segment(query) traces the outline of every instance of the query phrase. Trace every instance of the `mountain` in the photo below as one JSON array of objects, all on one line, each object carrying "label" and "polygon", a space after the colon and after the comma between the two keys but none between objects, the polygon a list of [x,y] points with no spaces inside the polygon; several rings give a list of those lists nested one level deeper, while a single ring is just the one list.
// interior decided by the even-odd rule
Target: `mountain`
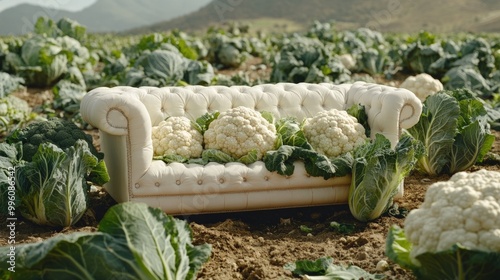
[{"label": "mountain", "polygon": [[86,26],[89,32],[110,32],[143,33],[159,32],[177,29],[188,31],[201,31],[210,26],[233,21],[241,21],[251,23],[254,29],[287,31],[304,30],[316,20],[323,21],[334,21],[338,30],[365,27],[385,32],[416,32],[423,30],[434,32],[453,32],[460,31],[483,32],[500,32],[500,0],[421,0],[417,1],[405,0],[266,0],[148,0],[141,1],[131,0],[98,0],[96,3],[78,12],[71,12],[24,4],[7,9],[0,13],[0,35],[23,34],[31,31],[38,17],[47,16],[57,20],[63,17],[71,18]]},{"label": "mountain", "polygon": [[311,25],[314,20],[325,21],[334,21],[338,29],[365,27],[385,32],[417,32],[421,30],[436,32],[455,32],[459,31],[482,32],[500,32],[500,1],[496,0],[421,0],[417,1],[407,0],[352,0],[348,1],[342,0],[213,0],[211,3],[197,11],[181,17],[144,27],[131,30],[132,33],[141,33],[158,32],[176,29],[196,31],[204,29],[208,26],[234,21],[258,22],[264,20],[271,22],[279,20],[282,22],[299,25],[305,28]]},{"label": "mountain", "polygon": [[13,35],[24,34],[32,30],[35,22],[41,16],[46,16],[57,20],[63,17],[67,17],[77,21],[81,24],[87,26],[88,32],[118,32],[167,20],[187,14],[194,11],[207,4],[211,0],[191,0],[190,5],[186,5],[186,0],[149,0],[145,1],[127,0],[98,0],[96,3],[78,12],[71,12],[51,9],[43,7],[26,4],[19,5],[5,10],[0,13],[0,35]]}]

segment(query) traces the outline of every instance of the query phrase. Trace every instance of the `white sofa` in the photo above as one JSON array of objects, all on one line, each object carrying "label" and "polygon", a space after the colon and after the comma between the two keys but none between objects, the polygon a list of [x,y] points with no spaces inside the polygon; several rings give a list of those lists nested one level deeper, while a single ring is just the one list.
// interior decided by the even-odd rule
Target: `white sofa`
[{"label": "white sofa", "polygon": [[[151,136],[152,127],[168,116],[184,116],[194,119],[208,112],[226,110],[233,107],[246,106],[261,111],[271,112],[278,117],[293,116],[300,119],[312,116],[322,110],[348,108],[354,104],[364,105],[368,115],[372,136],[380,132],[390,139],[393,146],[397,143],[402,129],[411,127],[418,122],[422,108],[421,102],[411,91],[381,85],[358,82],[352,84],[293,84],[289,83],[265,84],[251,87],[245,86],[196,86],[155,88],[151,87],[134,88],[130,87],[97,88],[86,94],[81,103],[81,113],[84,120],[100,130],[101,149],[110,175],[110,181],[103,187],[117,202],[136,201],[160,208],[171,215],[252,210],[339,204],[347,203],[348,190],[351,180],[350,176],[338,177],[326,180],[321,177],[311,177],[306,173],[302,162],[296,162],[294,175],[287,177],[268,171],[261,161],[247,166],[240,163],[198,165],[177,163],[167,164],[162,161],[154,160]],[[399,196],[403,193],[402,185]]]}]

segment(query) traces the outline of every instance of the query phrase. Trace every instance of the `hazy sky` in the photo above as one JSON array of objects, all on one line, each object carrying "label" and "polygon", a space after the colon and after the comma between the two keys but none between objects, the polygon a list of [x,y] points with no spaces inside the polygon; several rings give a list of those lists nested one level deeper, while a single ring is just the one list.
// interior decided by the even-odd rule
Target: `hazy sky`
[{"label": "hazy sky", "polygon": [[34,4],[36,5],[48,7],[56,9],[59,9],[71,11],[78,11],[84,8],[89,6],[98,0],[0,0],[0,12],[8,8],[24,3]]}]

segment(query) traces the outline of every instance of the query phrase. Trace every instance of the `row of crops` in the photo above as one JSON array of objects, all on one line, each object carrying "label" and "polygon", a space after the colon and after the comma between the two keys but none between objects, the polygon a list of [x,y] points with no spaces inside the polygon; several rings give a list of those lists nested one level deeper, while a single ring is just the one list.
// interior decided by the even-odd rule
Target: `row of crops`
[{"label": "row of crops", "polygon": [[[450,36],[433,34],[426,32],[411,35],[395,34],[384,34],[365,28],[349,31],[338,31],[330,24],[316,22],[307,32],[269,36],[261,33],[250,35],[247,28],[234,25],[227,29],[211,28],[203,35],[195,36],[178,31],[162,34],[157,33],[145,35],[127,36],[87,34],[85,27],[72,20],[64,19],[57,22],[46,18],[40,18],[35,25],[34,33],[23,37],[0,37],[0,97],[3,108],[1,133],[6,133],[8,129],[31,115],[22,111],[29,108],[13,98],[3,99],[20,87],[51,88],[54,95],[53,106],[36,109],[48,115],[57,111],[80,124],[78,116],[79,101],[86,92],[96,87],[122,85],[137,86],[204,85],[250,85],[267,82],[316,82],[344,83],[357,80],[374,81],[377,77],[389,80],[419,73],[427,73],[443,82],[445,89],[468,88],[497,108],[500,83],[500,36],[463,34]],[[241,71],[250,61],[253,65],[246,71]]]}]

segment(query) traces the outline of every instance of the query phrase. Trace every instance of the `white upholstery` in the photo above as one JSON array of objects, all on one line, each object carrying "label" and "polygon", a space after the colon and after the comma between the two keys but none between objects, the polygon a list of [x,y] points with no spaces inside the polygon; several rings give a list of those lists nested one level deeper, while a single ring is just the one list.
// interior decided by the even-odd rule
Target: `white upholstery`
[{"label": "white upholstery", "polygon": [[346,203],[350,176],[326,180],[316,177],[311,177],[306,173],[302,162],[296,162],[295,173],[288,178],[268,171],[260,161],[248,166],[239,163],[221,164],[211,163],[205,166],[175,163],[171,164],[152,160],[153,154],[151,128],[168,116],[184,116],[194,119],[208,112],[222,111],[239,106],[245,106],[261,111],[271,112],[277,117],[293,116],[299,118],[311,117],[320,111],[334,108],[343,110],[355,104],[364,105],[368,115],[372,134],[381,133],[390,139],[393,146],[397,143],[401,130],[412,126],[418,122],[422,107],[420,100],[411,91],[381,85],[357,82],[353,84],[332,85],[327,83],[319,84],[298,84],[284,83],[253,86],[212,86],[208,87],[196,86],[155,88],[151,87],[134,88],[130,87],[98,88],[87,93],[81,102],[81,113],[84,120],[100,130],[101,147],[111,180],[104,187],[117,202],[132,201],[143,201],[154,207],[159,207],[169,214],[180,214],[233,211]]}]

